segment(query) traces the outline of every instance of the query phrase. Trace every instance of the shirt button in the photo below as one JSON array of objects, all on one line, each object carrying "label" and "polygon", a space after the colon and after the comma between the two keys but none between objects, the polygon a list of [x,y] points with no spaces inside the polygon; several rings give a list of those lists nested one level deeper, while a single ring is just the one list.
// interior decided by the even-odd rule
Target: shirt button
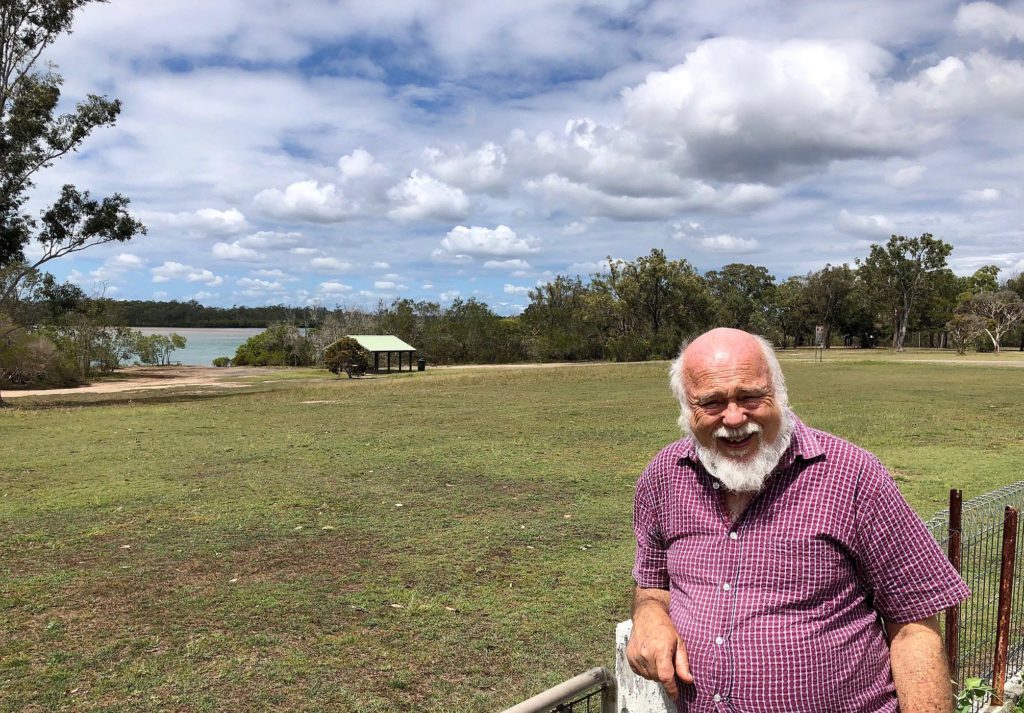
[{"label": "shirt button", "polygon": [[721,695],[716,693],[713,697],[713,701],[717,703],[722,701],[722,697]]},{"label": "shirt button", "polygon": [[719,482],[716,481],[712,483],[712,487],[716,490],[720,489],[721,486]]},{"label": "shirt button", "polygon": [[723,590],[727,592],[731,590],[731,585],[728,583],[724,583],[722,586]]},{"label": "shirt button", "polygon": [[729,533],[729,538],[733,540],[737,540],[738,538],[738,533],[734,531],[733,531]]},{"label": "shirt button", "polygon": [[715,638],[715,644],[720,646],[724,644],[725,641],[723,637],[720,636]]}]

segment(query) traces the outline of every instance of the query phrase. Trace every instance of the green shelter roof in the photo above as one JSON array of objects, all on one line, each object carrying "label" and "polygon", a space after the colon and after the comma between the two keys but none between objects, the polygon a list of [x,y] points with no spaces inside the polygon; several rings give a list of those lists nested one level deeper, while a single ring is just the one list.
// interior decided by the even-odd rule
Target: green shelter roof
[{"label": "green shelter roof", "polygon": [[347,335],[355,340],[366,350],[372,352],[400,352],[417,351],[417,349],[392,335]]}]

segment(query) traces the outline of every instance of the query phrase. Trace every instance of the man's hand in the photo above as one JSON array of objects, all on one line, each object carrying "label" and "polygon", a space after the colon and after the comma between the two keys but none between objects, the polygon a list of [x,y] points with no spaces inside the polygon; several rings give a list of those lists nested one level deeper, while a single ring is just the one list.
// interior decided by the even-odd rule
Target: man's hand
[{"label": "man's hand", "polygon": [[669,591],[657,589],[645,589],[637,587],[634,593],[632,616],[633,628],[626,650],[627,660],[635,673],[647,679],[659,681],[671,698],[676,699],[679,693],[677,678],[686,684],[692,684],[694,680],[690,672],[685,646],[678,634],[669,616]]},{"label": "man's hand", "polygon": [[952,709],[952,693],[944,646],[940,633],[937,616],[920,621],[901,624],[886,623],[886,629],[890,640],[891,668],[901,710],[905,713],[950,713]]}]

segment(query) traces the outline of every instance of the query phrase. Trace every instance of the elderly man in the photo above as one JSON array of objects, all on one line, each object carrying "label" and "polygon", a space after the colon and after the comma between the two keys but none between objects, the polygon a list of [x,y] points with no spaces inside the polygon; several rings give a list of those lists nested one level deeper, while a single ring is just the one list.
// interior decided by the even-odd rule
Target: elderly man
[{"label": "elderly man", "polygon": [[768,342],[736,329],[715,329],[694,340],[671,366],[671,385],[681,404],[680,424],[690,436],[666,447],[654,458],[638,482],[633,513],[637,545],[632,634],[626,654],[635,673],[661,682],[681,711],[753,713],[884,713],[950,713],[952,692],[936,614],[970,593],[899,492],[891,476],[873,455],[837,437],[806,426],[790,411],[782,372]]}]

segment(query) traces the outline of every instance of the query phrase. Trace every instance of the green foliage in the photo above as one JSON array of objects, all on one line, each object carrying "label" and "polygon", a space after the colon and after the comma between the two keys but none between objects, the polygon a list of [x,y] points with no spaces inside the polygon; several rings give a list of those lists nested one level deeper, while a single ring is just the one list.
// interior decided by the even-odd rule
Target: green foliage
[{"label": "green foliage", "polygon": [[872,244],[868,257],[862,260],[858,259],[858,279],[867,291],[878,313],[891,320],[893,350],[903,351],[907,332],[915,308],[934,288],[935,276],[946,269],[946,260],[952,250],[952,246],[924,232],[919,238],[893,235],[885,246]]},{"label": "green foliage", "polygon": [[221,368],[231,366],[231,358],[226,356],[221,356],[213,359],[212,362],[213,366]]},{"label": "green foliage", "polygon": [[183,336],[176,333],[172,333],[168,335],[161,334],[143,335],[139,334],[136,339],[136,351],[142,364],[155,365],[167,365],[170,361],[170,356],[175,350],[184,348],[188,340]]},{"label": "green foliage", "polygon": [[765,267],[739,263],[725,265],[720,271],[709,271],[705,276],[716,311],[716,326],[732,327],[760,334],[767,334],[772,328],[772,316],[777,300],[777,293],[774,278]]},{"label": "green foliage", "polygon": [[988,699],[993,692],[992,686],[981,678],[977,677],[966,678],[963,688],[955,694],[955,713],[973,713],[976,707],[982,705],[984,701]]},{"label": "green foliage", "polygon": [[344,372],[350,377],[363,375],[369,367],[369,353],[361,347],[357,340],[350,337],[343,337],[327,347],[324,354],[324,365],[331,372],[337,374]]},{"label": "green foliage", "polygon": [[232,362],[236,366],[308,366],[314,363],[313,351],[309,342],[294,325],[280,323],[272,325],[264,331],[250,338],[242,345],[238,347]]}]

